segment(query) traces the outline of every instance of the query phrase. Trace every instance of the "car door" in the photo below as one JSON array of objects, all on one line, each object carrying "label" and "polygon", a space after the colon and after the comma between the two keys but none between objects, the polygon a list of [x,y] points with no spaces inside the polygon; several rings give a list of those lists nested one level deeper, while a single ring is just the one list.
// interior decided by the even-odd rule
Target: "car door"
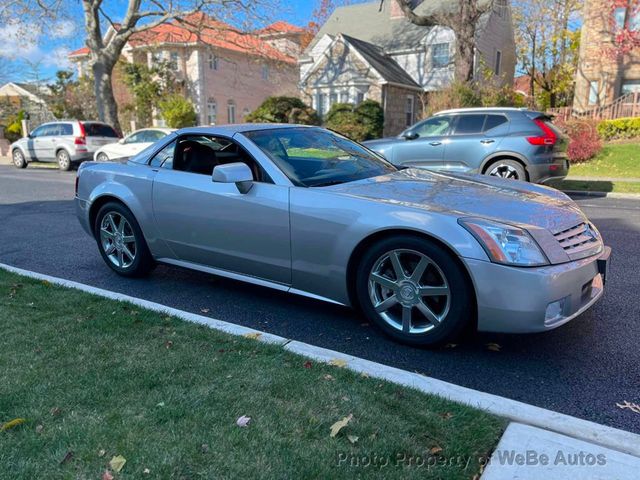
[{"label": "car door", "polygon": [[[153,212],[160,236],[179,260],[287,285],[291,284],[291,265],[289,211],[289,187],[274,184],[255,159],[228,137],[181,136],[162,150],[151,162],[152,167],[157,169],[152,194]],[[211,172],[216,164],[246,162],[253,170],[256,179],[247,193],[241,193],[235,184],[213,182]]]},{"label": "car door", "polygon": [[26,144],[25,155],[29,160],[34,161],[38,160],[38,154],[37,150],[38,140],[45,132],[47,125],[41,125],[33,130],[29,135],[26,140]]},{"label": "car door", "polygon": [[55,159],[55,152],[56,142],[59,132],[58,124],[48,124],[43,126],[41,133],[34,140],[34,148],[37,160],[46,162]]},{"label": "car door", "polygon": [[405,140],[400,142],[394,146],[392,156],[392,163],[399,166],[410,166],[441,169],[446,144],[453,117],[446,115],[432,117],[414,126],[405,133]]},{"label": "car door", "polygon": [[443,163],[443,170],[455,172],[478,172],[483,160],[497,150],[502,138],[499,134],[498,127],[508,121],[504,115],[479,113],[459,114],[452,128],[452,134],[445,148]]}]

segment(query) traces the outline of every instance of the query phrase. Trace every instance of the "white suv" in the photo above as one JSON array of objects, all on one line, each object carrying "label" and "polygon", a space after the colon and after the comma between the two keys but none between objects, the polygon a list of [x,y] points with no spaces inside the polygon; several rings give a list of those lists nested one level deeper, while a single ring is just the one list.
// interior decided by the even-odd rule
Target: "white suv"
[{"label": "white suv", "polygon": [[19,139],[10,146],[14,165],[19,168],[25,168],[30,161],[51,162],[57,162],[61,170],[69,170],[74,163],[79,163],[86,160],[92,160],[95,152],[104,145],[115,142],[119,137],[118,133],[110,126],[104,123],[91,121],[59,121],[42,124],[33,130],[27,137]]}]

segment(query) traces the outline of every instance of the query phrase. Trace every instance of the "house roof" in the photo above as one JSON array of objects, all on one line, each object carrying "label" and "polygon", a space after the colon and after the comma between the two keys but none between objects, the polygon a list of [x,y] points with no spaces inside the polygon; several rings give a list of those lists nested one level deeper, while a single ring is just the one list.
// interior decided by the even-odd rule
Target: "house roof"
[{"label": "house roof", "polygon": [[255,33],[259,35],[289,34],[304,34],[308,32],[303,28],[296,26],[284,21],[277,21],[263,28],[256,31]]},{"label": "house roof", "polygon": [[8,82],[0,87],[0,95],[16,96],[16,95],[30,98],[34,101],[40,103],[46,103],[42,97],[50,93],[46,87],[41,86],[31,83]]},{"label": "house roof", "polygon": [[387,82],[413,87],[421,89],[421,86],[393,59],[385,55],[381,48],[370,43],[342,34],[342,38],[352,47],[359,52],[368,64]]},{"label": "house roof", "polygon": [[[133,34],[130,38],[128,43],[133,47],[144,47],[162,44],[187,44],[200,43],[218,48],[272,59],[289,63],[295,63],[296,59],[282,52],[269,44],[254,34],[243,32],[227,23],[216,20],[203,13],[199,12],[180,19],[158,25],[150,29]],[[83,56],[89,53],[89,49],[84,47],[73,52],[68,56],[73,57]]]},{"label": "house roof", "polygon": [[[342,33],[382,47],[386,51],[412,49],[418,46],[430,28],[414,25],[403,16],[391,17],[392,4],[395,0],[386,1],[381,4],[380,0],[375,0],[369,2],[343,6],[335,9],[331,16],[322,27],[308,48],[313,48],[319,39],[326,34],[333,36]],[[413,10],[418,15],[430,14],[435,12],[448,13],[454,13],[458,7],[458,0],[426,0],[420,2]],[[480,5],[491,0],[479,0]]]}]

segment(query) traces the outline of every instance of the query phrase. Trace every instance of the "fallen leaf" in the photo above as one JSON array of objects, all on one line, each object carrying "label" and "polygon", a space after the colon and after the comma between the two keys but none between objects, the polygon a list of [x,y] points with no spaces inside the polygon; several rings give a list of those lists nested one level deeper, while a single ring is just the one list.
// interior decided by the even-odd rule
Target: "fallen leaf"
[{"label": "fallen leaf", "polygon": [[169,340],[165,342],[165,348],[169,349],[173,346],[173,342]]},{"label": "fallen leaf", "polygon": [[119,455],[118,455],[116,456],[115,456],[110,460],[109,465],[111,469],[118,473],[122,470],[126,462],[126,460],[123,456]]},{"label": "fallen leaf", "polygon": [[628,409],[635,413],[640,414],[640,405],[638,404],[627,401],[623,401],[625,402],[622,404],[616,403],[617,407],[621,409]]},{"label": "fallen leaf", "polygon": [[485,345],[488,350],[498,352],[501,350],[501,346],[499,344],[493,343],[488,343]]},{"label": "fallen leaf", "polygon": [[357,436],[351,435],[347,435],[347,437],[349,441],[351,444],[355,444],[358,441],[359,437]]},{"label": "fallen leaf", "polygon": [[429,451],[430,454],[432,455],[436,455],[442,452],[443,450],[442,448],[438,446],[433,446]]},{"label": "fallen leaf", "polygon": [[208,453],[209,451],[209,445],[207,444],[202,444],[200,449],[201,451],[201,453]]},{"label": "fallen leaf", "polygon": [[200,311],[202,313],[209,313],[210,311],[210,309],[206,308],[201,308]]},{"label": "fallen leaf", "polygon": [[336,358],[331,360],[330,360],[329,364],[340,368],[343,368],[347,366],[347,362],[345,360]]},{"label": "fallen leaf", "polygon": [[68,451],[63,458],[60,463],[61,465],[65,463],[66,463],[72,459],[74,454],[72,451]]},{"label": "fallen leaf", "polygon": [[165,403],[164,402],[160,402],[156,404],[156,407],[160,407],[160,408],[165,406]]},{"label": "fallen leaf", "polygon": [[303,367],[307,369],[311,369],[313,365],[311,361],[306,361],[303,365]]},{"label": "fallen leaf", "polygon": [[243,336],[246,338],[252,339],[256,340],[259,339],[262,334],[259,332],[251,332],[253,333],[248,333]]},{"label": "fallen leaf", "polygon": [[248,426],[249,422],[251,421],[251,417],[250,417],[243,415],[237,419],[236,424],[240,427],[244,427]]},{"label": "fallen leaf", "polygon": [[98,451],[98,456],[100,457],[104,457],[104,456],[106,453],[107,452],[103,449],[102,449]]},{"label": "fallen leaf", "polygon": [[322,377],[326,380],[332,381],[336,379],[331,375],[329,374],[326,374]]},{"label": "fallen leaf", "polygon": [[369,378],[370,377],[368,373],[364,372],[362,372],[361,375],[361,377],[365,378]]},{"label": "fallen leaf", "polygon": [[453,417],[453,414],[449,412],[445,412],[440,414],[440,417],[447,420]]},{"label": "fallen leaf", "polygon": [[343,428],[347,426],[352,419],[354,415],[350,414],[346,417],[345,417],[338,421],[333,424],[330,429],[331,430],[330,437],[334,438]]},{"label": "fallen leaf", "polygon": [[62,410],[58,407],[55,407],[50,410],[50,414],[53,416],[57,416],[60,415],[61,411]]},{"label": "fallen leaf", "polygon": [[342,396],[344,397],[341,397],[342,401],[349,401],[349,397],[346,396]]},{"label": "fallen leaf", "polygon": [[44,426],[40,424],[36,426],[35,431],[37,434],[41,434],[43,432],[44,428]]},{"label": "fallen leaf", "polygon": [[101,478],[101,480],[113,480],[114,477],[113,476],[107,469],[103,474]]},{"label": "fallen leaf", "polygon": [[143,474],[150,474],[150,469],[146,468],[143,470]]},{"label": "fallen leaf", "polygon": [[27,421],[23,418],[17,418],[10,421],[0,425],[0,431],[5,431],[16,427],[26,422]]}]

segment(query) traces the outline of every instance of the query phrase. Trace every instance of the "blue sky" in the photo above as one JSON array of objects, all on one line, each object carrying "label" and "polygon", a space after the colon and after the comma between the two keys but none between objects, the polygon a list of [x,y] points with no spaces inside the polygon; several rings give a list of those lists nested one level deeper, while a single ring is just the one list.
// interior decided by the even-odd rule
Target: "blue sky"
[{"label": "blue sky", "polygon": [[[80,2],[69,1],[68,19],[60,19],[42,30],[34,23],[29,24],[19,19],[10,19],[0,26],[0,81],[10,80],[19,81],[50,81],[58,70],[70,67],[67,58],[67,53],[85,45]],[[281,8],[274,12],[264,13],[271,19],[281,19],[300,26],[307,25],[319,0],[280,0]],[[119,20],[125,9],[126,0],[104,0],[108,13],[115,20]]]}]

